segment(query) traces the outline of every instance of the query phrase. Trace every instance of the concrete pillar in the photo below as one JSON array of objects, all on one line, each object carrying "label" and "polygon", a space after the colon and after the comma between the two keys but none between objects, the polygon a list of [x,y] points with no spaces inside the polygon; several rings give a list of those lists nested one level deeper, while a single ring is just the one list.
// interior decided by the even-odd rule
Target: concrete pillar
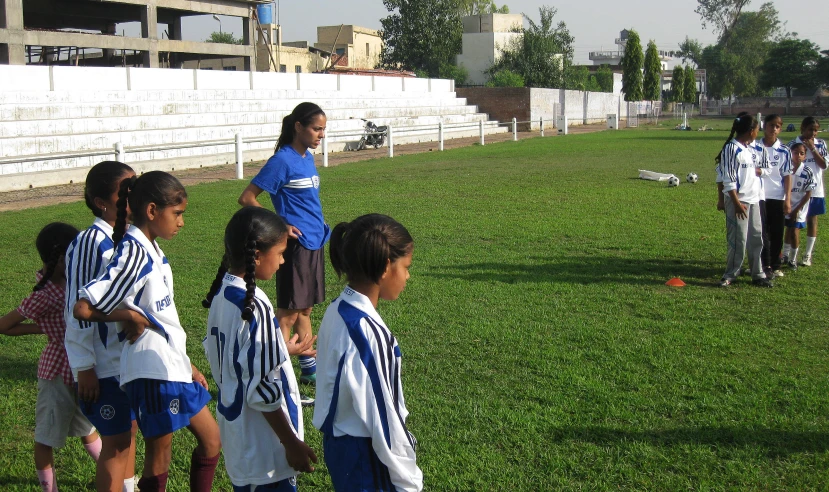
[{"label": "concrete pillar", "polygon": [[157,42],[157,33],[158,29],[157,22],[157,7],[155,3],[150,2],[142,9],[141,16],[141,22],[142,38],[150,40],[150,45],[149,50],[142,53],[143,57],[143,66],[146,68],[159,68],[159,60]]},{"label": "concrete pillar", "polygon": [[[104,60],[108,60],[112,59],[115,55],[115,50],[109,49],[103,49],[102,51]],[[106,27],[105,34],[116,35],[116,23],[108,23]]]},{"label": "concrete pillar", "polygon": [[[168,24],[168,31],[169,39],[178,40],[182,40],[182,16],[177,16],[173,21]],[[174,53],[170,53],[169,68],[183,68],[183,63],[178,58],[178,54]]]},{"label": "concrete pillar", "polygon": [[[249,8],[248,16],[242,19],[242,44],[251,48],[254,45],[256,25],[252,19],[252,11],[253,7]],[[256,68],[256,49],[250,49],[251,56],[243,56],[244,70],[246,71],[250,71]]]},{"label": "concrete pillar", "polygon": [[0,26],[9,30],[9,45],[0,45],[0,63],[6,63],[16,65],[25,65],[26,59],[25,46],[23,42],[24,25],[23,12],[23,0],[0,0]]}]

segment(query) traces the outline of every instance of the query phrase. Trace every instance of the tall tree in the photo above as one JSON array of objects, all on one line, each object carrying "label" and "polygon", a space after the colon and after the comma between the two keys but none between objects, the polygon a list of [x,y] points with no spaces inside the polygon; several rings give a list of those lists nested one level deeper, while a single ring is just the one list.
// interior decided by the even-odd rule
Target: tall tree
[{"label": "tall tree", "polygon": [[644,99],[654,101],[660,99],[661,91],[661,79],[662,67],[657,47],[654,41],[650,40],[647,46],[644,62],[643,85],[643,91]]},{"label": "tall tree", "polygon": [[643,91],[642,78],[643,54],[640,39],[638,33],[632,29],[629,32],[621,62],[623,72],[622,89],[625,94],[625,101],[637,101],[642,100],[644,96]]},{"label": "tall tree", "polygon": [[684,102],[684,78],[685,72],[682,66],[676,65],[672,71],[671,92],[671,101],[676,102]]},{"label": "tall tree", "polygon": [[690,66],[685,66],[684,73],[684,85],[683,92],[684,102],[689,103],[695,103],[698,101],[697,96],[696,74],[694,69]]},{"label": "tall tree", "polygon": [[381,54],[381,64],[384,68],[412,70],[425,72],[431,77],[440,76],[441,68],[454,63],[455,56],[461,51],[461,41],[462,27],[458,13],[456,0],[383,0],[384,5],[391,14],[381,20],[384,45]]},{"label": "tall tree", "polygon": [[596,79],[601,91],[604,92],[613,92],[613,73],[608,65],[601,65],[596,72]]},{"label": "tall tree", "polygon": [[529,27],[522,30],[523,36],[505,49],[501,57],[487,72],[490,76],[502,70],[508,70],[523,77],[527,87],[556,88],[566,87],[568,81],[566,77],[572,65],[574,38],[570,34],[564,22],[555,23],[556,8],[544,6],[539,9],[541,22],[537,23],[528,18]]},{"label": "tall tree", "polygon": [[234,37],[233,33],[229,32],[212,32],[209,38],[205,40],[205,42],[212,43],[231,44],[235,44],[240,45],[243,41],[242,39],[238,39]]},{"label": "tall tree", "polygon": [[829,53],[827,53],[829,50],[822,52],[825,56],[821,57],[816,64],[815,71],[816,82],[818,83],[819,87],[829,88]]},{"label": "tall tree", "polygon": [[731,35],[731,31],[737,22],[741,14],[743,9],[751,0],[697,0],[698,6],[694,11],[702,17],[702,27],[705,28],[710,24],[713,28],[714,32],[718,35],[720,40],[727,41]]},{"label": "tall tree", "polygon": [[761,86],[765,89],[772,89],[778,87],[784,87],[787,95],[786,112],[789,112],[793,88],[810,88],[818,85],[815,71],[815,67],[820,57],[818,46],[808,40],[785,39],[777,43],[770,49],[767,57],[761,68],[762,72],[760,79]]},{"label": "tall tree", "polygon": [[509,9],[507,5],[497,6],[494,0],[457,0],[458,12],[460,16],[466,16],[487,14],[496,13],[507,14],[509,13]]},{"label": "tall tree", "polygon": [[695,39],[689,39],[687,36],[683,42],[679,43],[678,56],[682,58],[682,63],[687,63],[689,60],[699,67],[703,48],[700,42]]}]

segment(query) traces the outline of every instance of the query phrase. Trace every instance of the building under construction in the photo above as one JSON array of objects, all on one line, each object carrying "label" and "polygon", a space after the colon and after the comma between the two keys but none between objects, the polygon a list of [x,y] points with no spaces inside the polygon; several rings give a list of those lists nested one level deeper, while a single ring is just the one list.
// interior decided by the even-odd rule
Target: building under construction
[{"label": "building under construction", "polygon": [[[90,66],[107,66],[180,67],[185,61],[230,57],[242,58],[245,71],[256,67],[256,51],[253,45],[254,35],[258,27],[256,7],[265,4],[270,4],[271,0],[0,0],[0,63],[17,65],[32,64],[66,64]],[[188,41],[182,40],[182,18],[189,16],[210,14],[242,18],[242,45]],[[117,24],[140,21],[141,37],[128,37],[116,34]],[[159,36],[159,25],[166,25]]]}]

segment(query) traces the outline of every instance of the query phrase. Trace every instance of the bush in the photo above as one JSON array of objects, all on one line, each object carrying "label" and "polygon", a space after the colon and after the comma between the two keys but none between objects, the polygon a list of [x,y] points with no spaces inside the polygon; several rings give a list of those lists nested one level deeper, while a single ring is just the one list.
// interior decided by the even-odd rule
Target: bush
[{"label": "bush", "polygon": [[525,87],[525,79],[519,74],[506,69],[502,69],[494,73],[486,84],[487,87]]},{"label": "bush", "polygon": [[468,71],[463,67],[447,63],[442,65],[439,70],[439,77],[445,79],[450,79],[454,80],[456,86],[463,85],[466,81],[468,77]]}]

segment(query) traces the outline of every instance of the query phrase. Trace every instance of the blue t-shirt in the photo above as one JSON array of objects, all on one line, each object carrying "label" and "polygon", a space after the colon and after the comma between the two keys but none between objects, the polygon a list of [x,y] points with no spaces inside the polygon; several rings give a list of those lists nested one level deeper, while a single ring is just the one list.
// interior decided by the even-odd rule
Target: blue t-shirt
[{"label": "blue t-shirt", "polygon": [[323,217],[319,195],[320,182],[312,154],[307,151],[304,157],[299,155],[292,146],[288,145],[279,149],[275,155],[271,157],[251,182],[271,195],[271,199],[276,212],[290,225],[297,227],[302,234],[298,240],[303,247],[310,250],[317,250],[323,247],[330,237],[330,230]]}]

